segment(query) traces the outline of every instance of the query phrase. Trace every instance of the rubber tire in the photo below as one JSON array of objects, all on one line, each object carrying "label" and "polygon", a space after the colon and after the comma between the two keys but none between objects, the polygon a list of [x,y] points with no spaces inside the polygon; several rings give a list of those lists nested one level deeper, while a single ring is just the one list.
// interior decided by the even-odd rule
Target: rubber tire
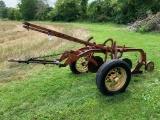
[{"label": "rubber tire", "polygon": [[[125,91],[125,90],[129,84],[131,77],[131,72],[130,68],[127,63],[121,60],[117,59],[112,59],[114,60],[111,60],[107,62],[104,63],[99,69],[96,76],[96,84],[100,92],[105,95],[109,96],[117,94]],[[123,86],[118,90],[116,91],[112,91],[108,90],[106,86],[105,85],[105,78],[108,73],[111,69],[116,68],[114,67],[119,67],[124,69],[126,73],[127,77],[125,82]]]}]

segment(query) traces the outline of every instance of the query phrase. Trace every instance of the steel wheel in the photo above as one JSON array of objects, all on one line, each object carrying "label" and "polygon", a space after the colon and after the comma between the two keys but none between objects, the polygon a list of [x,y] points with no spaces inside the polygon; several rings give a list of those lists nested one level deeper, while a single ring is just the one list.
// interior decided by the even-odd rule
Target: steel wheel
[{"label": "steel wheel", "polygon": [[76,62],[76,66],[75,66],[78,72],[79,71],[81,73],[89,71],[88,70],[88,61],[86,61],[84,57],[79,58]]},{"label": "steel wheel", "polygon": [[106,76],[105,83],[106,88],[108,88],[108,90],[112,91],[116,91],[120,89],[125,84],[127,76],[125,70],[122,68],[114,68],[110,70]]},{"label": "steel wheel", "polygon": [[154,69],[154,62],[150,61],[149,61],[146,63],[145,70],[149,71],[153,71]]},{"label": "steel wheel", "polygon": [[74,74],[78,74],[83,73],[88,71],[88,61],[86,61],[84,57],[79,58],[77,61],[76,61],[70,64],[70,69]]}]

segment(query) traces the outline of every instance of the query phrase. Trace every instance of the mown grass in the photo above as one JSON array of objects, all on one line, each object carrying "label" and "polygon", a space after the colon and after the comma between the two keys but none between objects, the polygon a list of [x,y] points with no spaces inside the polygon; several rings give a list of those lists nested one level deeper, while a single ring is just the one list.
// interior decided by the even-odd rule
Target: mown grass
[{"label": "mown grass", "polygon": [[[112,24],[75,23],[71,24],[66,24],[72,26],[72,30],[73,29],[81,28],[81,31],[86,30],[89,32],[89,36],[94,36],[94,42],[101,43],[108,38],[112,38],[117,41],[117,45],[124,45],[133,47],[142,48],[147,54],[147,59],[155,62],[155,68],[154,72],[145,72],[140,75],[133,75],[132,79],[127,89],[124,93],[120,94],[110,97],[102,95],[97,89],[95,82],[95,78],[96,74],[88,73],[77,75],[72,74],[68,67],[59,69],[58,67],[50,65],[43,66],[42,69],[37,67],[37,73],[33,65],[23,65],[19,68],[31,76],[24,78],[23,77],[19,81],[16,77],[12,80],[6,83],[2,82],[0,86],[0,119],[5,120],[11,119],[18,120],[38,119],[39,120],[48,119],[63,120],[61,119],[70,120],[115,120],[158,120],[160,117],[160,103],[159,99],[160,87],[160,62],[159,60],[160,56],[159,41],[160,35],[156,33],[141,34],[132,31],[128,31],[125,26],[121,26]],[[128,57],[133,59],[133,61],[136,61],[135,53],[131,54],[124,54],[124,57]],[[46,23],[51,25],[55,24],[67,28],[65,23],[61,24],[57,23]],[[15,68],[16,62],[12,68]]]}]

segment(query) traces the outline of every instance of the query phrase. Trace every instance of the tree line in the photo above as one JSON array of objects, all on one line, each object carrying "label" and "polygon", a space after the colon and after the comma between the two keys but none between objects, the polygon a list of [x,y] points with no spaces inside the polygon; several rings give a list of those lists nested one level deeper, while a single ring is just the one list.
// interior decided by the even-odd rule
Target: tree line
[{"label": "tree line", "polygon": [[95,0],[89,4],[88,0],[57,0],[54,5],[53,7],[49,6],[47,0],[19,0],[19,2],[17,6],[17,8],[8,8],[3,1],[4,0],[0,0],[0,17],[4,19],[5,18],[7,18],[11,20],[23,20],[27,21],[31,20],[54,21],[65,21],[69,22],[74,21],[81,21],[102,22],[112,22],[121,24],[125,24],[133,22],[138,19],[142,19],[146,18],[148,14],[154,14],[160,11],[160,0]]}]

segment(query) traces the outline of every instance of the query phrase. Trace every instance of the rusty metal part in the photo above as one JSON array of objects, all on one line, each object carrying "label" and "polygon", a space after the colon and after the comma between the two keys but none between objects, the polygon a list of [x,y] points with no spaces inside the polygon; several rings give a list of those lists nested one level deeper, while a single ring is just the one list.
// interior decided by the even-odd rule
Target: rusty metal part
[{"label": "rusty metal part", "polygon": [[149,71],[153,71],[154,69],[154,62],[150,61],[149,61],[146,63],[145,70]]},{"label": "rusty metal part", "polygon": [[89,62],[88,65],[88,70],[93,73],[96,73],[100,67],[103,63],[103,59],[101,57],[97,56],[93,56],[92,59],[93,60],[98,64],[94,64],[94,62]]},{"label": "rusty metal part", "polygon": [[128,64],[131,69],[132,67],[132,61],[130,59],[126,58],[125,58],[121,60],[125,61],[127,64]]},{"label": "rusty metal part", "polygon": [[86,61],[84,57],[80,57],[82,58],[79,58],[76,62],[75,66],[77,71],[81,73],[87,72],[88,70],[88,61]]},{"label": "rusty metal part", "polygon": [[[24,26],[23,27],[29,30],[32,30],[36,31],[49,35],[55,36],[61,38],[78,43],[83,44],[84,44],[84,47],[76,50],[74,51],[66,51],[63,53],[62,54],[60,58],[55,61],[51,61],[39,60],[38,58],[34,59],[22,60],[18,59],[18,60],[13,59],[9,60],[11,62],[28,63],[32,63],[51,64],[55,64],[61,66],[59,67],[64,67],[76,61],[82,57],[84,57],[88,63],[84,66],[88,66],[87,64],[89,63],[91,63],[96,66],[98,66],[98,62],[91,57],[96,53],[103,53],[104,55],[103,63],[104,62],[106,62],[109,58],[110,56],[110,59],[120,59],[123,55],[123,53],[128,52],[136,52],[140,53],[140,59],[137,63],[137,64],[134,69],[133,67],[132,73],[137,73],[141,72],[140,69],[144,64],[145,67],[147,63],[146,60],[146,53],[141,49],[123,46],[117,46],[116,42],[112,39],[110,38],[106,40],[103,44],[97,44],[93,42],[92,44],[91,40],[94,38],[92,37],[87,40],[87,41],[76,38],[59,32],[49,29],[33,24],[27,22],[23,22]],[[64,61],[64,62],[62,65],[61,62]],[[106,45],[109,44],[109,46]]]}]

